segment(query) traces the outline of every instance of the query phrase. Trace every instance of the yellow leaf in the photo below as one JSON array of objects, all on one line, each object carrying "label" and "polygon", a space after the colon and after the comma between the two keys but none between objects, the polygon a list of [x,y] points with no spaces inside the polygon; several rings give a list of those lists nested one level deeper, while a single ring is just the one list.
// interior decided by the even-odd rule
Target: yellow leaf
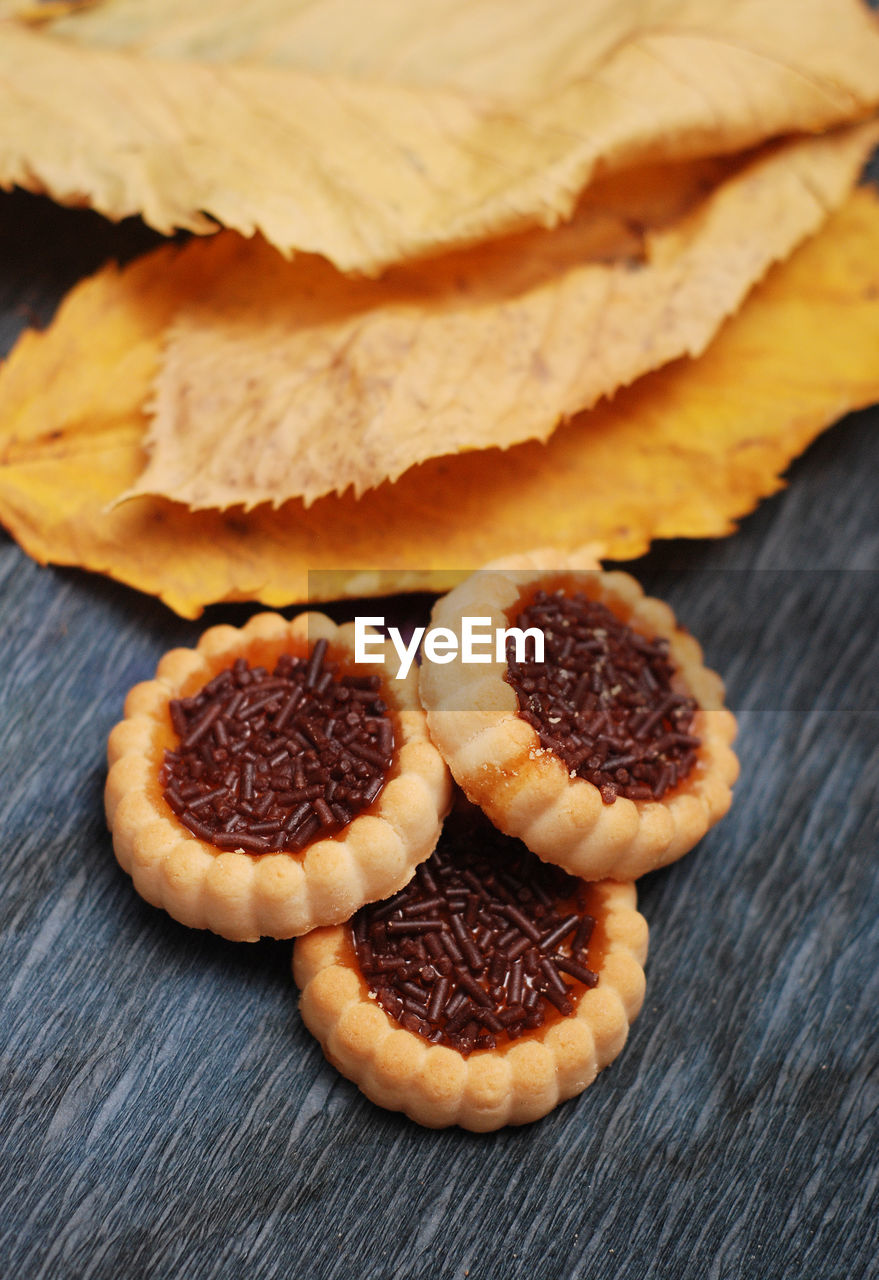
[{"label": "yellow leaf", "polygon": [[366,79],[452,88],[520,102],[546,97],[578,75],[590,73],[600,58],[630,36],[638,16],[630,3],[577,5],[567,0],[516,0],[515,10],[504,0],[428,0],[415,6],[398,0],[373,0],[367,5],[354,5],[348,0],[249,0],[245,12],[238,0],[217,0],[208,7],[199,0],[90,0],[78,5],[75,0],[0,0],[0,14],[44,25],[51,19],[51,33],[81,45],[125,50],[154,58],[188,59],[217,64],[243,62]]},{"label": "yellow leaf", "polygon": [[[106,271],[74,290],[47,334],[25,334],[0,376],[0,518],[36,559],[99,570],[160,597],[189,617],[211,601],[251,599],[275,606],[308,599],[311,573],[315,597],[450,585],[459,571],[539,545],[602,543],[613,558],[639,554],[653,537],[720,535],[778,485],[782,469],[820,430],[845,412],[879,399],[879,202],[872,190],[857,191],[821,232],[771,272],[702,357],[670,365],[557,431],[550,441],[433,460],[360,499],[327,497],[307,511],[296,500],[275,511],[194,513],[165,500],[143,498],[110,510],[106,506],[133,482],[140,467],[145,420],[140,409],[156,362],[165,315],[158,305],[148,327],[156,276],[151,263],[140,278],[144,305],[118,305],[119,273]],[[105,343],[124,318],[135,355],[107,392],[76,368],[80,354]]]},{"label": "yellow leaf", "polygon": [[[177,19],[165,4],[139,33],[137,7],[106,1],[51,24],[5,19],[0,32],[0,182],[46,191],[61,201],[89,203],[112,218],[137,213],[163,232],[179,226],[207,232],[215,220],[248,236],[258,230],[276,247],[322,253],[343,269],[374,273],[389,263],[535,225],[551,226],[572,213],[578,195],[596,173],[638,164],[738,151],[785,132],[818,130],[866,115],[879,102],[879,29],[861,0],[800,0],[797,5],[689,0],[528,1],[514,22],[499,1],[404,3],[352,6],[333,0],[291,7],[283,0],[259,3],[256,43],[241,34],[251,23],[251,6],[210,6],[208,21],[188,7]],[[280,22],[279,58],[261,62]]]},{"label": "yellow leaf", "polygon": [[352,487],[357,496],[430,457],[548,437],[561,421],[681,354],[698,355],[772,262],[785,256],[845,198],[879,134],[874,124],[778,146],[733,172],[683,217],[679,213],[698,195],[703,166],[685,166],[672,176],[664,167],[663,199],[652,209],[661,226],[637,236],[630,230],[653,173],[638,185],[616,183],[603,204],[599,188],[566,229],[526,233],[484,247],[393,270],[380,282],[350,281],[315,257],[284,264],[269,246],[231,236],[191,245],[180,258],[197,257],[204,273],[212,266],[211,282],[182,306],[169,337],[147,442],[150,461],[130,492],[168,497],[197,509],[314,499]]}]

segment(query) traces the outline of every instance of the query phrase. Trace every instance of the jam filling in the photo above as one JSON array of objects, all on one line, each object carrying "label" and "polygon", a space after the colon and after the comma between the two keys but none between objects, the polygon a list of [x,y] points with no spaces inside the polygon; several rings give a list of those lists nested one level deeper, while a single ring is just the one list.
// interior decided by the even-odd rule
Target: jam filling
[{"label": "jam filling", "polygon": [[[572,776],[584,778],[599,788],[604,803],[613,803],[618,795],[634,800],[659,800],[692,770],[701,740],[690,732],[697,705],[693,699],[673,689],[674,668],[668,658],[668,641],[645,638],[621,621],[601,602],[589,600],[582,592],[540,591],[515,615],[517,627],[542,629],[545,637],[544,662],[516,661],[514,641],[508,640],[506,678],[516,691],[520,715],[537,731],[542,745],[563,760]],[[533,642],[529,637],[525,657],[534,657]]]},{"label": "jam filling", "polygon": [[180,741],[176,750],[166,751],[160,777],[167,803],[191,833],[222,850],[242,850],[255,854],[281,850],[300,851],[315,838],[334,834],[375,801],[385,782],[393,758],[394,730],[377,676],[356,676],[340,672],[339,664],[327,659],[327,642],[321,638],[308,656],[281,655],[273,672],[240,659],[209,682],[198,694],[170,702],[171,719]]},{"label": "jam filling", "polygon": [[381,1007],[404,1027],[433,1043],[446,1045],[465,1055],[519,1038],[551,1018],[572,1015],[580,992],[598,983],[598,975],[588,967],[588,948],[596,920],[586,913],[588,885],[557,868],[541,862],[522,843],[500,833],[477,811],[457,810],[447,819],[436,852],[420,867],[410,884],[388,901],[362,907],[351,923],[353,942],[362,976]]}]

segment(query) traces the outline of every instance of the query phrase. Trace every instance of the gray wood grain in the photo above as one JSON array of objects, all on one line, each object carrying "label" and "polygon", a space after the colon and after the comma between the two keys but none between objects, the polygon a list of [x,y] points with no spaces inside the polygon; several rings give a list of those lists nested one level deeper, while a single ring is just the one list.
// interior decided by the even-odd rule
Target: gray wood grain
[{"label": "gray wood grain", "polygon": [[[669,597],[727,676],[741,725],[742,776],[732,814],[684,861],[641,882],[641,905],[652,927],[646,1005],[622,1056],[586,1093],[539,1124],[482,1138],[457,1131],[431,1133],[373,1106],[328,1066],[298,1017],[286,942],[239,946],[179,926],[140,901],[115,863],[101,811],[105,740],[130,685],[149,676],[165,648],[194,640],[205,623],[245,618],[248,608],[211,609],[202,625],[184,622],[139,593],[82,572],[39,568],[0,534],[2,784],[0,798],[3,863],[0,1052],[0,1273],[35,1278],[291,1277],[510,1280],[785,1277],[837,1280],[878,1275],[877,1112],[879,694],[877,682],[877,408],[837,425],[791,468],[790,487],[748,518],[732,540],[663,544],[633,568]],[[0,341],[6,350],[29,315],[46,319],[63,288],[110,255],[137,252],[155,239],[135,222],[122,228],[18,194],[0,196]]]}]

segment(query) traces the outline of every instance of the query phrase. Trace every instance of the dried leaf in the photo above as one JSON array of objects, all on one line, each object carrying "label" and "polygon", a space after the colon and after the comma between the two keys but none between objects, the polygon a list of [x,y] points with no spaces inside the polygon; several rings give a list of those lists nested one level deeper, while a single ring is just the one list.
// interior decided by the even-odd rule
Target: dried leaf
[{"label": "dried leaf", "polygon": [[[722,535],[764,495],[779,488],[782,469],[819,431],[842,414],[879,398],[879,202],[872,191],[858,191],[821,232],[771,273],[698,361],[680,361],[641,380],[614,400],[560,428],[549,441],[431,461],[362,499],[326,497],[307,512],[298,501],[252,514],[193,512],[164,500],[138,499],[108,512],[107,504],[132,483],[143,461],[143,399],[156,361],[165,316],[154,300],[154,270],[143,270],[141,306],[131,306],[130,288],[119,306],[119,274],[108,270],[73,291],[47,334],[25,334],[0,376],[0,518],[35,559],[96,569],[159,596],[185,616],[196,616],[209,601],[253,599],[275,606],[312,597],[449,585],[463,569],[538,545],[603,543],[614,558],[639,554],[653,537]],[[104,388],[78,366],[96,345],[104,349],[120,322],[130,326],[133,362]]]},{"label": "dried leaf", "polygon": [[0,14],[47,25],[53,34],[81,45],[125,50],[152,58],[187,59],[216,64],[240,62],[423,86],[452,88],[519,103],[553,95],[560,85],[592,71],[599,60],[631,35],[636,15],[631,3],[579,5],[566,0],[517,0],[515,13],[501,0],[429,0],[416,6],[396,0],[374,0],[368,5],[354,5],[345,0],[249,0],[245,14],[238,0],[217,0],[208,7],[200,0],[84,0],[0,0]]},{"label": "dried leaf", "polygon": [[[193,19],[191,6],[176,19],[163,4],[152,23],[133,6],[106,1],[54,23],[4,20],[0,37],[0,184],[18,184],[75,204],[86,200],[113,218],[137,212],[163,232],[178,226],[209,232],[213,219],[248,236],[258,229],[274,246],[322,253],[344,269],[374,272],[389,263],[536,224],[550,227],[569,214],[595,171],[741,150],[784,132],[819,130],[866,114],[879,102],[879,29],[861,0],[801,0],[795,7],[748,0],[722,7],[713,0],[605,0],[589,5],[529,0],[514,25],[496,0],[473,0],[448,22],[451,0],[340,8],[340,0],[290,7],[286,0],[263,0],[253,21],[250,6],[211,6],[209,21]],[[274,66],[261,62],[277,24],[284,34]],[[259,34],[252,44],[241,32],[252,25]]]},{"label": "dried leaf", "polygon": [[[681,354],[698,355],[772,262],[785,256],[847,196],[879,133],[871,124],[776,147],[736,170],[680,218],[699,190],[706,166],[689,165],[665,175],[661,198],[652,171],[638,184],[617,182],[604,203],[598,188],[571,224],[553,232],[537,231],[392,272],[380,282],[350,281],[315,257],[283,264],[271,247],[228,234],[207,245],[195,241],[185,253],[213,266],[211,283],[182,308],[173,327],[157,385],[156,414],[146,442],[151,459],[130,492],[168,497],[197,509],[314,499],[352,487],[357,496],[432,456],[548,438],[559,422]],[[634,235],[631,227],[650,202],[660,228]]]}]

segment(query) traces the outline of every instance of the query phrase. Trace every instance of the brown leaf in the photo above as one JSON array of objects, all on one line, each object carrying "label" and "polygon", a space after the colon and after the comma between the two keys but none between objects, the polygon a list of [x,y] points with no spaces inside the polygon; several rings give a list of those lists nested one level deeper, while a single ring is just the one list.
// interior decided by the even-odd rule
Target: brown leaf
[{"label": "brown leaf", "polygon": [[[346,270],[373,272],[390,263],[536,224],[550,227],[567,216],[596,171],[742,150],[783,132],[819,130],[866,114],[879,102],[879,30],[861,0],[801,0],[795,7],[748,0],[724,6],[710,0],[604,0],[590,5],[530,0],[513,24],[503,8],[504,36],[499,40],[497,0],[473,0],[448,22],[450,0],[347,7],[339,27],[339,0],[298,7],[289,23],[287,0],[262,3],[255,42],[240,33],[254,22],[250,6],[211,6],[192,28],[190,7],[177,18],[163,4],[152,23],[132,4],[106,2],[37,28],[6,18],[0,37],[0,182],[45,191],[64,202],[89,202],[112,218],[138,212],[157,229],[212,230],[211,218],[248,236],[258,230],[276,247],[321,253]],[[262,61],[279,21],[284,37],[273,65]]]},{"label": "brown leaf", "polygon": [[[766,279],[701,358],[674,363],[557,431],[549,441],[431,461],[362,499],[326,497],[307,511],[295,500],[277,511],[193,513],[165,500],[140,499],[108,511],[107,505],[133,481],[143,461],[144,418],[139,408],[154,370],[166,314],[154,299],[154,267],[144,267],[135,306],[128,285],[120,301],[118,272],[106,271],[74,290],[47,334],[26,334],[0,375],[0,517],[35,559],[96,569],[159,596],[182,614],[195,617],[209,601],[249,599],[278,606],[311,598],[450,585],[460,573],[496,557],[554,543],[567,548],[598,541],[613,558],[639,554],[653,537],[722,535],[764,495],[777,489],[783,468],[821,429],[847,411],[879,399],[879,203],[873,191],[858,191],[824,229]],[[79,367],[81,356],[96,345],[106,352],[107,386]],[[115,341],[120,355],[131,346],[132,362],[113,377]]]},{"label": "brown leaf", "polygon": [[[197,509],[314,499],[352,487],[357,496],[432,456],[548,438],[559,422],[681,354],[698,355],[772,262],[787,255],[849,192],[879,133],[873,123],[776,147],[737,167],[723,166],[725,178],[705,196],[706,164],[661,169],[665,181],[657,190],[655,170],[594,188],[572,224],[552,232],[537,231],[391,272],[380,282],[350,281],[315,257],[284,264],[269,246],[230,235],[188,247],[179,260],[195,257],[212,281],[183,305],[172,328],[157,385],[156,414],[146,441],[150,460],[130,492],[168,497]],[[654,226],[633,231],[649,211]]]}]

